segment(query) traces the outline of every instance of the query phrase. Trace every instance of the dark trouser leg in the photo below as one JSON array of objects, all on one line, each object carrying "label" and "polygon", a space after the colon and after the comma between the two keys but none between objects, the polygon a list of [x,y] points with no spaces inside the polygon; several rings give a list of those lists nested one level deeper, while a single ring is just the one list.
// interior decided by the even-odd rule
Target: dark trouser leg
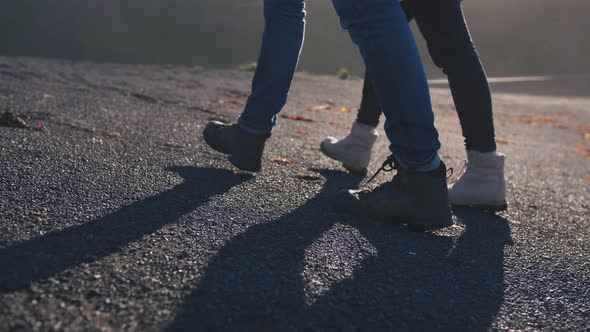
[{"label": "dark trouser leg", "polygon": [[462,11],[460,0],[415,0],[415,19],[426,41],[431,55],[436,65],[441,68],[447,75],[465,139],[466,149],[482,152],[493,152],[496,148],[493,119],[491,94],[485,73],[474,45],[471,39]]},{"label": "dark trouser leg", "polygon": [[379,123],[379,119],[381,115],[381,110],[377,96],[375,93],[373,86],[366,73],[365,76],[362,94],[362,98],[361,105],[358,111],[357,116],[356,122],[374,127],[377,127]]}]

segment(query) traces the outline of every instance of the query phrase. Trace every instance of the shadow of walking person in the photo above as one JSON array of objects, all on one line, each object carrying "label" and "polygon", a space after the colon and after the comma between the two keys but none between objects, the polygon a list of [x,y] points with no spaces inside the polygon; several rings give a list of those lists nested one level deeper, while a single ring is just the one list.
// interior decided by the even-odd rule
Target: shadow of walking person
[{"label": "shadow of walking person", "polygon": [[75,267],[85,262],[90,262],[110,254],[145,235],[155,232],[165,225],[173,223],[186,214],[209,201],[211,197],[226,192],[235,186],[252,178],[249,174],[235,174],[231,171],[209,168],[181,167],[170,167],[169,171],[178,173],[185,181],[170,189],[127,206],[115,212],[85,224],[49,234],[0,249],[0,264],[2,268],[0,274],[0,294],[7,293],[27,286],[32,282],[48,278],[69,268]]},{"label": "shadow of walking person", "polygon": [[183,330],[280,330],[282,317],[288,313],[296,311],[304,306],[303,282],[300,276],[306,248],[333,225],[337,216],[331,212],[331,208],[327,202],[331,194],[337,190],[358,185],[361,179],[339,171],[317,170],[326,180],[321,192],[294,211],[274,221],[251,226],[247,231],[237,236],[218,253],[208,265],[198,288],[187,297],[182,308],[175,321],[167,328],[172,331]]},{"label": "shadow of walking person", "polygon": [[[192,330],[346,330],[486,330],[498,311],[503,299],[503,249],[510,236],[508,224],[501,218],[463,210],[456,212],[466,229],[460,236],[450,237],[408,232],[401,227],[367,223],[354,218],[351,223],[367,241],[357,245],[373,247],[373,253],[361,260],[352,274],[333,284],[322,293],[310,298],[305,289],[306,252],[324,237],[341,217],[329,213],[328,195],[340,187],[350,187],[338,172],[320,172],[327,179],[320,193],[298,209],[272,222],[252,226],[225,246],[209,264],[198,288],[188,296],[174,322],[167,327],[169,331]],[[349,251],[339,252],[339,239],[331,239],[328,256],[349,255]],[[319,278],[330,279],[330,261],[318,271]]]},{"label": "shadow of walking person", "polygon": [[507,221],[499,216],[485,214],[469,209],[457,209],[453,211],[465,228],[459,237],[447,237],[425,234],[421,236],[409,233],[387,231],[366,223],[358,223],[358,228],[368,241],[376,247],[378,255],[367,259],[351,278],[333,288],[314,303],[299,320],[304,325],[297,328],[368,330],[451,331],[487,331],[498,312],[504,298],[504,247],[511,242],[510,229]]}]

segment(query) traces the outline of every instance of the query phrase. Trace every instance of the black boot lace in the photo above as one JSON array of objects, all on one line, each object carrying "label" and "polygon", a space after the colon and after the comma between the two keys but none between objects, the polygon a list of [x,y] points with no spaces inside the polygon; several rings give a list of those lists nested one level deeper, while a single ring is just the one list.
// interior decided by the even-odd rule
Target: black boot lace
[{"label": "black boot lace", "polygon": [[[399,170],[399,163],[394,155],[390,155],[383,163],[379,170],[363,185],[366,186],[376,178],[381,171],[390,172],[395,170]],[[452,176],[455,170],[451,167],[446,170],[445,179],[448,181]],[[395,182],[398,177],[394,176],[390,182]],[[461,172],[464,173],[466,168],[466,162]],[[462,175],[461,173],[459,177]]]},{"label": "black boot lace", "polygon": [[451,171],[446,178],[448,183],[451,185],[453,185],[464,175],[467,170],[468,165],[466,160],[464,160],[463,165],[458,175],[455,179],[451,181],[451,178],[454,172],[453,168],[449,168],[450,172]]},{"label": "black boot lace", "polygon": [[369,184],[371,182],[383,171],[387,172],[391,172],[399,169],[399,165],[396,159],[393,155],[390,155],[383,163],[379,170],[364,184],[365,186]]}]

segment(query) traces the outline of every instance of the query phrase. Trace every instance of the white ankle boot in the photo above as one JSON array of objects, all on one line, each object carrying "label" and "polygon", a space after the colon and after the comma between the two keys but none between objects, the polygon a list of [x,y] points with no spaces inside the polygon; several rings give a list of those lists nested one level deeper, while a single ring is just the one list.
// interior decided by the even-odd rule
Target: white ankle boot
[{"label": "white ankle boot", "polygon": [[505,155],[494,152],[486,153],[482,153],[475,151],[467,151],[468,159],[465,170],[454,183],[449,186],[449,200],[452,205],[461,206],[469,206],[483,209],[491,211],[502,211],[507,209],[506,194],[506,183],[504,175],[504,171]]},{"label": "white ankle boot", "polygon": [[377,139],[378,135],[376,128],[365,124],[354,122],[348,135],[344,138],[340,140],[333,137],[328,137],[321,142],[321,151],[330,158],[337,160],[343,163],[344,168],[351,172],[356,173],[366,174],[371,157],[372,148]]}]

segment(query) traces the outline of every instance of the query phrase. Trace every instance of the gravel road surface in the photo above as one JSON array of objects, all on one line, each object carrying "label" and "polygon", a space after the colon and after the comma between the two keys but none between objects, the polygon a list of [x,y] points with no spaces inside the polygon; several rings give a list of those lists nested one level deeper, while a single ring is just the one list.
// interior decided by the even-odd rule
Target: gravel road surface
[{"label": "gravel road surface", "polygon": [[[344,172],[339,164],[322,156],[318,144],[326,135],[343,136],[353,120],[360,97],[361,81],[298,74],[284,114],[265,151],[263,172],[256,175],[236,171],[223,156],[206,147],[200,133],[210,119],[235,120],[249,91],[251,73],[200,68],[127,65],[0,57],[0,112],[15,112],[31,129],[0,127],[0,330],[86,330],[190,331],[235,330],[433,331],[536,330],[590,331],[590,99],[494,94],[499,150],[507,154],[509,211],[494,216],[467,209],[454,209],[455,226],[432,233],[413,233],[400,226],[336,214],[331,207],[330,198],[339,189],[362,186],[365,179]],[[432,97],[443,147],[440,155],[458,174],[464,158],[461,133],[449,91],[433,88]],[[388,154],[386,137],[382,132],[370,171],[375,171]],[[386,181],[389,174],[381,174],[376,182]]]}]

